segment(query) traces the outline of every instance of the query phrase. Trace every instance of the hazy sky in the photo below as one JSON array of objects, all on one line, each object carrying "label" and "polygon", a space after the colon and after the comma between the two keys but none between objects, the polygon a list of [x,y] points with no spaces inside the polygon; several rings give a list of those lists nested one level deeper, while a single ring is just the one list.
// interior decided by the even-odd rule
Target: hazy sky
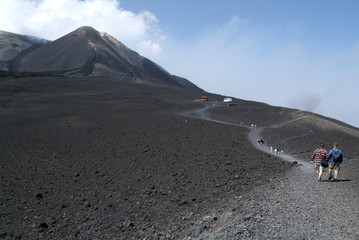
[{"label": "hazy sky", "polygon": [[359,0],[191,0],[4,0],[0,0],[0,30],[32,35],[54,40],[84,25],[92,26],[98,30],[107,32],[134,50],[156,62],[173,74],[185,77],[207,91],[249,100],[253,100],[276,105],[311,111],[335,118],[359,127],[359,108],[356,103],[359,87]]}]

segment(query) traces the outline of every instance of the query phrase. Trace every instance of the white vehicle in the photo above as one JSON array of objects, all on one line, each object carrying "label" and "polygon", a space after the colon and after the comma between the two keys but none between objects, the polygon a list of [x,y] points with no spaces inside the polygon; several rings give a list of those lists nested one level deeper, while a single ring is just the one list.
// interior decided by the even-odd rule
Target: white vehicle
[{"label": "white vehicle", "polygon": [[223,102],[232,102],[232,98],[224,98]]}]

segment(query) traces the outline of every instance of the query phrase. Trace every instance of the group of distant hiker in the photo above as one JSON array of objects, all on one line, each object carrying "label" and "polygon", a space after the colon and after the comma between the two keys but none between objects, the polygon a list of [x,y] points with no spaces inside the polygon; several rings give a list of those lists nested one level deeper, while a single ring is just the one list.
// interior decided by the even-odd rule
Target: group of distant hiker
[{"label": "group of distant hiker", "polygon": [[285,151],[281,150],[275,148],[274,151],[272,146],[270,146],[270,148],[269,148],[271,153],[275,152],[274,153],[274,154],[278,155],[282,155],[285,153],[283,152]]},{"label": "group of distant hiker", "polygon": [[[276,155],[283,155],[284,153],[284,151],[276,148],[274,150],[272,146],[269,147],[271,153],[274,153]],[[257,142],[258,146],[260,146],[264,144],[265,143],[263,139],[259,138],[257,138]]]},{"label": "group of distant hiker", "polygon": [[325,168],[329,167],[329,173],[328,180],[330,181],[333,177],[333,171],[334,173],[334,180],[338,180],[338,175],[340,168],[340,164],[341,164],[343,160],[343,156],[342,152],[338,147],[338,143],[334,143],[333,145],[333,149],[332,149],[328,152],[324,147],[324,143],[321,143],[318,148],[315,149],[312,155],[311,159],[311,163],[315,163],[315,170],[318,176],[318,181],[321,181],[322,176]]}]

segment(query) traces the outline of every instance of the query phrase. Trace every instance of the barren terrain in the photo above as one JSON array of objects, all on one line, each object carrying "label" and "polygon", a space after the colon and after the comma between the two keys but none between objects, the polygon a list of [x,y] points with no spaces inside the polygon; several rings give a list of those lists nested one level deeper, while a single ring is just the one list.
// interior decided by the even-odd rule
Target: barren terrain
[{"label": "barren terrain", "polygon": [[[193,102],[204,93],[147,85],[133,85],[103,77],[34,77],[30,78],[2,78],[0,84],[0,141],[1,181],[0,238],[7,239],[358,239],[359,220],[358,183],[358,130],[342,123],[312,114],[258,103],[236,100],[238,105],[231,107],[217,103],[224,97],[209,94],[210,103]],[[316,181],[316,176],[308,164],[312,152],[321,141],[329,148],[334,141],[338,141],[344,154],[344,161],[338,182]],[[279,157],[268,152],[269,145],[284,150],[285,156]],[[265,141],[266,145],[258,147],[253,139],[260,135]],[[258,124],[258,129],[253,130],[248,126],[252,123]]]}]

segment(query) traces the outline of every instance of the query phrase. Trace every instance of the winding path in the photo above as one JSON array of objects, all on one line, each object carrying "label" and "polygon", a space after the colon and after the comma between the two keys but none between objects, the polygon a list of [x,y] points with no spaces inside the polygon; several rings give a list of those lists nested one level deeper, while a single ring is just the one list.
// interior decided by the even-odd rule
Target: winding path
[{"label": "winding path", "polygon": [[[258,137],[262,139],[261,133],[266,129],[271,128],[279,128],[289,123],[297,121],[301,119],[301,118],[290,120],[280,124],[275,124],[271,126],[267,127],[258,127],[253,130],[250,126],[214,119],[211,117],[208,111],[210,109],[219,106],[223,106],[216,104],[212,104],[199,109],[198,109],[182,113],[182,115],[189,117],[194,118],[200,119],[217,123],[229,125],[237,127],[243,127],[249,129],[248,138],[249,142],[257,149],[263,152],[274,155],[282,159],[293,163],[295,162],[299,164],[304,171],[313,171],[313,166],[307,161],[302,160],[294,157],[288,154],[282,154],[278,155],[270,151],[269,147],[266,143],[258,147],[257,141]],[[300,137],[302,136],[296,136],[290,138]],[[308,134],[303,134],[306,135]]]}]

